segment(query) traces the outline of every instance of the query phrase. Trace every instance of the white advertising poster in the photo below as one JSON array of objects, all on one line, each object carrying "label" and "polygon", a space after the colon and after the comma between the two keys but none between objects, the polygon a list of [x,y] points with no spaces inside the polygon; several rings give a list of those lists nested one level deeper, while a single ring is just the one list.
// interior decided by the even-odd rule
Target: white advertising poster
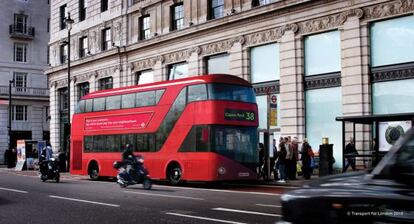
[{"label": "white advertising poster", "polygon": [[17,140],[17,145],[16,149],[17,153],[17,163],[15,169],[16,170],[22,171],[24,164],[26,160],[26,156],[25,141],[23,140]]},{"label": "white advertising poster", "polygon": [[412,126],[412,122],[410,121],[395,121],[391,122],[379,122],[379,151],[388,151],[395,142]]}]

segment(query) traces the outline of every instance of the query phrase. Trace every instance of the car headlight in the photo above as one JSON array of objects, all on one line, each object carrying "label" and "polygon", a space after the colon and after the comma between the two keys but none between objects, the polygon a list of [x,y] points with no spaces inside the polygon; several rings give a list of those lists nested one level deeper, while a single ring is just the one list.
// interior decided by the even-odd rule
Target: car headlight
[{"label": "car headlight", "polygon": [[220,167],[218,168],[218,172],[220,175],[224,175],[226,173],[226,169],[224,167]]},{"label": "car headlight", "polygon": [[281,200],[285,202],[287,202],[293,199],[302,198],[308,198],[307,196],[297,195],[288,194],[284,194],[281,196]]}]

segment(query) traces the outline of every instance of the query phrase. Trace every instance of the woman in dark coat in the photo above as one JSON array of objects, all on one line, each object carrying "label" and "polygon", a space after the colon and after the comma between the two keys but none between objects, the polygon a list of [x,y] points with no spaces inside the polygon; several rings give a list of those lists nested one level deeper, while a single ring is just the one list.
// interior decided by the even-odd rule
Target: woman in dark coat
[{"label": "woman in dark coat", "polygon": [[311,168],[311,161],[313,152],[311,147],[308,142],[306,138],[303,141],[301,152],[302,169],[303,177],[306,179],[310,179],[312,169]]},{"label": "woman in dark coat", "polygon": [[286,170],[286,158],[287,152],[285,146],[285,142],[281,141],[279,145],[278,158],[278,162],[277,162],[280,174],[280,180],[277,182],[285,183],[287,178],[286,175],[287,175]]}]

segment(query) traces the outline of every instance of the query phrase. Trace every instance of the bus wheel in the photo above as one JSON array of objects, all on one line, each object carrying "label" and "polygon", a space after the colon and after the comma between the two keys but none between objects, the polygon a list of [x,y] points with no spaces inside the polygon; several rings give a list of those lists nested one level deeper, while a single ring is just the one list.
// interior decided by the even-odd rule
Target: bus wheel
[{"label": "bus wheel", "polygon": [[169,170],[168,175],[169,182],[174,185],[180,184],[182,176],[182,172],[181,167],[177,164],[173,165],[172,165]]},{"label": "bus wheel", "polygon": [[92,163],[89,168],[89,175],[91,179],[95,181],[99,179],[99,169],[97,164],[96,163]]}]

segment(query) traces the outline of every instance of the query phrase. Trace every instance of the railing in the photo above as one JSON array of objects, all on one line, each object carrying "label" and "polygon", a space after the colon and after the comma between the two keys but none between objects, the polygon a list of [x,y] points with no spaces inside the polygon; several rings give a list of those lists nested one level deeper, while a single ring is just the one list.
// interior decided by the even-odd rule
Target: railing
[{"label": "railing", "polygon": [[[12,87],[12,91],[11,92],[13,96],[34,96],[49,97],[49,89],[43,88],[22,87],[21,87]],[[0,95],[8,95],[9,91],[9,87],[7,86],[0,86]]]},{"label": "railing", "polygon": [[35,28],[33,27],[13,24],[9,26],[9,33],[10,37],[16,38],[29,39],[33,39],[35,35]]}]

